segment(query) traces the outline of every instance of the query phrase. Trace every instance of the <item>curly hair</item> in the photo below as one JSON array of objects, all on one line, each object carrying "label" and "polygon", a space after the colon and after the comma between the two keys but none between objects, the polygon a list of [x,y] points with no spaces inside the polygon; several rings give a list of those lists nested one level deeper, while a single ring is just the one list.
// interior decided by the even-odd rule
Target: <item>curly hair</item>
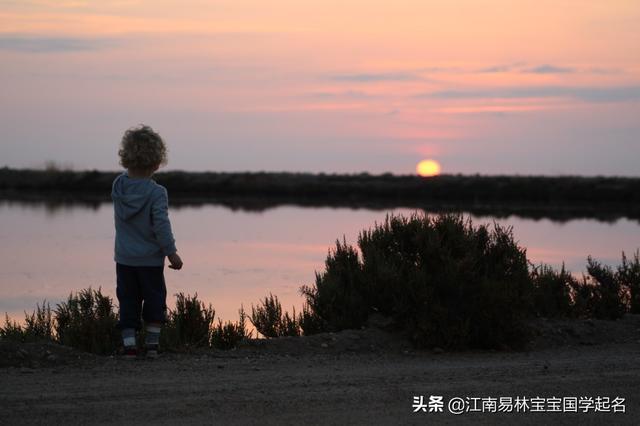
[{"label": "curly hair", "polygon": [[150,127],[145,125],[142,125],[126,130],[122,138],[121,145],[118,154],[120,158],[120,164],[127,169],[140,170],[152,170],[167,163],[167,148],[162,138]]}]

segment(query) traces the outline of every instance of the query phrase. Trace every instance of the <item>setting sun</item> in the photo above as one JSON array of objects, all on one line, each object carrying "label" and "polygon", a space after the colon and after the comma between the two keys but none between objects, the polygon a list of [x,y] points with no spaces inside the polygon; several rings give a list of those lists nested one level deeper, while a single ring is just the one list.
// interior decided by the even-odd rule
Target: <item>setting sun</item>
[{"label": "setting sun", "polygon": [[417,174],[424,177],[428,177],[435,176],[440,174],[441,168],[440,164],[436,160],[426,159],[428,160],[423,160],[418,163],[416,167]]}]

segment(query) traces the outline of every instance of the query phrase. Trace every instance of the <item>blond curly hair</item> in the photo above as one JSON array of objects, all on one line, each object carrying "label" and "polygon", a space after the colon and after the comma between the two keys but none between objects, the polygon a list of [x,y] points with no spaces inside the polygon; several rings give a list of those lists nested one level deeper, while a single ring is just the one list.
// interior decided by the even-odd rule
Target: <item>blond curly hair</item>
[{"label": "blond curly hair", "polygon": [[126,130],[122,138],[121,145],[118,154],[120,158],[120,164],[124,167],[128,169],[143,171],[151,171],[156,169],[161,165],[167,164],[167,148],[162,138],[151,127],[144,125],[140,125]]}]

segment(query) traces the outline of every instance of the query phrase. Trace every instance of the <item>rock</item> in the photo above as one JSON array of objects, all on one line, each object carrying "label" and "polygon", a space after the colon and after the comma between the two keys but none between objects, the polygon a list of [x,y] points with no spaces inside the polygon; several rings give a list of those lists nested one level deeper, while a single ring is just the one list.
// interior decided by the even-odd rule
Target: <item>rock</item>
[{"label": "rock", "polygon": [[50,353],[50,354],[45,357],[46,361],[53,362],[54,362],[58,360],[58,357],[55,355]]},{"label": "rock", "polygon": [[35,369],[26,367],[21,367],[19,370],[20,373],[23,374],[31,374],[35,373]]},{"label": "rock", "polygon": [[323,348],[328,348],[328,344],[326,343],[322,343],[320,346]]},{"label": "rock", "polygon": [[28,352],[23,349],[19,349],[16,353],[17,357],[21,359],[25,359],[28,358],[29,355]]},{"label": "rock", "polygon": [[435,354],[441,354],[445,352],[441,347],[435,347],[432,352]]}]

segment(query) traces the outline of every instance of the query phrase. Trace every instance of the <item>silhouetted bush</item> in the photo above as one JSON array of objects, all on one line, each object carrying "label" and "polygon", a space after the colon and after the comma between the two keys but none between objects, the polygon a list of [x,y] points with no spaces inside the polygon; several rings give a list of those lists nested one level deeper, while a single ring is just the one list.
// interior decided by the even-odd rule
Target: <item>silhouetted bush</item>
[{"label": "silhouetted bush", "polygon": [[14,320],[11,320],[5,312],[5,321],[4,325],[0,329],[0,338],[4,339],[18,342],[22,342],[26,341],[26,336],[23,327]]},{"label": "silhouetted bush", "polygon": [[613,320],[622,317],[626,311],[634,312],[634,307],[638,310],[640,281],[640,265],[637,252],[633,261],[629,261],[623,251],[621,264],[616,269],[603,265],[589,256],[587,260],[587,271],[579,281],[563,268],[559,272],[548,266],[544,265],[532,272],[534,287],[535,310],[540,315],[550,317],[562,316],[568,317],[608,319]]},{"label": "silhouetted bush", "polygon": [[282,309],[278,299],[271,294],[265,298],[261,305],[255,307],[252,305],[252,311],[250,320],[257,331],[266,337],[277,337],[278,335],[280,321],[282,314]]},{"label": "silhouetted bush", "polygon": [[0,328],[0,337],[10,340],[21,342],[43,340],[53,340],[54,336],[54,330],[53,326],[54,322],[49,304],[43,301],[42,305],[36,303],[36,309],[30,314],[25,313],[25,320],[23,326],[14,321],[10,320],[9,316],[5,313],[5,325]]},{"label": "silhouetted bush", "polygon": [[623,298],[624,291],[620,281],[611,267],[602,264],[589,256],[587,260],[587,267],[588,279],[592,284],[594,291],[593,311],[592,312],[593,317],[601,319],[617,319],[624,315],[626,308]]},{"label": "silhouetted bush", "polygon": [[301,287],[311,311],[325,321],[329,330],[363,327],[369,315],[375,312],[391,317],[417,346],[477,347],[521,346],[529,339],[525,319],[532,311],[532,287],[525,251],[515,243],[511,231],[496,224],[490,230],[485,224],[474,228],[470,219],[465,221],[461,215],[445,214],[431,218],[423,214],[414,214],[407,218],[400,216],[387,216],[384,223],[371,230],[361,232],[358,239],[362,260],[355,248],[337,240],[335,250],[329,253],[325,263],[325,271],[316,275],[315,287],[305,286]]},{"label": "silhouetted bush", "polygon": [[295,310],[295,307],[293,307],[291,316],[286,310],[281,318],[280,325],[279,336],[298,336],[301,334],[301,330]]},{"label": "silhouetted bush", "polygon": [[213,327],[211,335],[211,346],[218,349],[226,350],[236,348],[240,342],[251,336],[246,327],[246,314],[241,306],[239,310],[239,321],[237,322],[228,321],[224,323],[220,318],[217,324]]},{"label": "silhouetted bush", "polygon": [[571,282],[572,290],[572,297],[573,301],[571,309],[571,316],[578,318],[592,318],[594,314],[597,296],[597,291],[593,282],[589,281],[586,275],[583,274],[582,280],[575,280]]},{"label": "silhouetted bush", "polygon": [[624,252],[622,254],[622,261],[617,270],[617,277],[620,282],[620,285],[626,290],[628,297],[629,312],[635,314],[640,314],[640,251],[636,251],[631,261],[628,260]]},{"label": "silhouetted bush", "polygon": [[534,302],[535,310],[540,316],[554,317],[594,318],[614,320],[620,318],[627,312],[640,313],[640,262],[636,252],[633,261],[629,261],[623,251],[621,264],[615,270],[608,266],[603,265],[589,256],[587,260],[587,273],[582,275],[581,279],[576,278],[562,266],[561,271],[556,271],[548,265],[543,265],[533,270],[531,274],[534,285]]},{"label": "silhouetted bush", "polygon": [[187,349],[191,347],[200,347],[209,345],[211,338],[211,331],[215,315],[215,311],[210,303],[207,308],[204,303],[197,298],[197,292],[193,297],[185,296],[182,292],[176,295],[176,301],[175,310],[169,310],[166,322],[162,328],[161,333],[161,346],[166,349]]},{"label": "silhouetted bush", "polygon": [[119,344],[120,336],[116,329],[117,318],[111,298],[102,294],[101,289],[95,290],[89,288],[81,290],[75,294],[70,294],[66,302],[58,304],[54,314],[56,336],[59,343],[90,352],[100,354],[112,353]]},{"label": "silhouetted bush", "polygon": [[52,318],[51,310],[49,304],[44,301],[41,306],[37,303],[36,308],[30,315],[25,314],[25,325],[24,329],[27,339],[41,339],[52,340],[54,333],[54,322]]},{"label": "silhouetted bush", "polygon": [[277,297],[270,293],[257,307],[252,306],[252,313],[250,319],[251,322],[259,333],[266,337],[295,336],[300,335],[300,327],[297,320],[294,308],[292,317],[287,311],[283,313],[281,305]]},{"label": "silhouetted bush", "polygon": [[574,309],[573,292],[577,284],[576,280],[567,270],[566,272],[564,262],[560,271],[555,271],[550,265],[541,265],[533,270],[531,273],[534,289],[534,306],[537,314],[544,317],[566,317],[575,315]]},{"label": "silhouetted bush", "polygon": [[298,323],[300,327],[302,335],[310,335],[319,333],[324,332],[328,330],[328,326],[326,322],[318,315],[313,311],[307,303],[303,303],[302,310],[298,316]]}]

